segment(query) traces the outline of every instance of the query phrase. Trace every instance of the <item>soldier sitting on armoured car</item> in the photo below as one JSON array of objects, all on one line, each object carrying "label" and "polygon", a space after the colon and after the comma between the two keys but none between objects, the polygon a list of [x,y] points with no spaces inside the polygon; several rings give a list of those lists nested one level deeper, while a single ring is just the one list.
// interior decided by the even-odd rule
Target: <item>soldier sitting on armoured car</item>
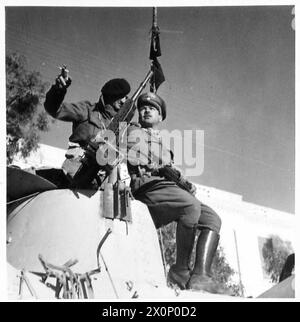
[{"label": "soldier sitting on armoured car", "polygon": [[[158,228],[174,221],[177,221],[176,242],[177,257],[175,265],[171,266],[168,276],[171,283],[177,284],[182,289],[202,290],[214,293],[222,293],[223,291],[211,277],[210,268],[218,245],[221,220],[217,214],[209,207],[203,204],[190,193],[182,189],[177,185],[161,176],[161,168],[157,164],[158,157],[154,151],[158,151],[158,155],[163,159],[163,164],[167,165],[172,163],[171,152],[164,148],[158,126],[166,117],[166,105],[162,98],[152,92],[141,95],[137,102],[137,106],[139,114],[139,124],[132,125],[128,130],[128,169],[131,176],[131,187],[134,197],[147,205],[156,227]],[[197,229],[202,230],[197,242],[194,269],[190,270],[189,262],[193,247]],[[149,151],[147,157],[148,162],[144,164],[136,158],[138,151]],[[195,186],[191,192],[195,192]]]}]

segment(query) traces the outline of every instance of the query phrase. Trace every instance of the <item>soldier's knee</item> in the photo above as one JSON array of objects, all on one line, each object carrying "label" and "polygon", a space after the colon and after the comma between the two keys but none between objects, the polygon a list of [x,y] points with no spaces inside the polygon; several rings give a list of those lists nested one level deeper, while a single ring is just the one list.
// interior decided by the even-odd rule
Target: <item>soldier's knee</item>
[{"label": "soldier's knee", "polygon": [[190,208],[193,212],[198,214],[201,215],[201,202],[199,201],[195,198],[195,199]]},{"label": "soldier's knee", "polygon": [[222,225],[222,221],[220,217],[214,210],[207,206],[203,204],[202,207],[201,215],[198,224],[198,228],[200,229],[207,228],[216,232],[219,233]]},{"label": "soldier's knee", "polygon": [[210,209],[212,215],[213,223],[215,229],[212,229],[218,232],[220,231],[222,225],[222,221],[219,215],[212,209]]},{"label": "soldier's knee", "polygon": [[179,221],[185,226],[189,228],[193,228],[198,224],[201,213],[201,203],[196,200],[196,202],[195,202],[185,209],[185,214],[180,217]]},{"label": "soldier's knee", "polygon": [[219,233],[222,225],[222,221],[219,215],[215,213],[212,227],[213,229],[211,230],[217,231],[215,232]]}]

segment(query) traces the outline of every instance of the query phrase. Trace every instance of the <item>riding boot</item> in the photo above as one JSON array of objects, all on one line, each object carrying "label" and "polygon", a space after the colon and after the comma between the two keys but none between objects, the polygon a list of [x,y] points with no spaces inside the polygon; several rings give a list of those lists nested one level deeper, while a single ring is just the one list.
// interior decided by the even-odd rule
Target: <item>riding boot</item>
[{"label": "riding boot", "polygon": [[224,290],[212,279],[211,274],[211,267],[214,256],[217,249],[218,244],[219,240],[219,234],[209,229],[201,230],[200,236],[198,238],[196,249],[196,256],[194,268],[192,272],[191,277],[187,284],[187,288],[195,291],[201,290],[206,291],[212,293],[224,293]]},{"label": "riding boot", "polygon": [[193,228],[189,228],[183,225],[182,223],[178,222],[176,232],[176,263],[173,265],[171,267],[168,274],[168,279],[171,284],[175,284],[181,289],[186,289],[186,285],[190,278],[190,272],[189,263],[193,248],[195,239],[195,231]]}]

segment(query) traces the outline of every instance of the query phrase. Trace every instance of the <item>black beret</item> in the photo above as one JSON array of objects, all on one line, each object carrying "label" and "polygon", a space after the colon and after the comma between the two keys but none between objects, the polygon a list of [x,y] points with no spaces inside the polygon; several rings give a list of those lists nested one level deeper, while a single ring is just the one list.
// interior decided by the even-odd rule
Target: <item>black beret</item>
[{"label": "black beret", "polygon": [[147,105],[151,105],[155,107],[160,110],[161,110],[162,119],[163,121],[166,117],[166,105],[164,101],[161,97],[156,94],[152,92],[147,92],[149,93],[145,93],[139,96],[137,103],[137,107],[138,109],[142,106]]},{"label": "black beret", "polygon": [[117,78],[116,79],[112,79],[105,83],[101,90],[103,96],[108,97],[114,100],[116,100],[125,97],[130,91],[131,90],[130,85],[125,79]]}]

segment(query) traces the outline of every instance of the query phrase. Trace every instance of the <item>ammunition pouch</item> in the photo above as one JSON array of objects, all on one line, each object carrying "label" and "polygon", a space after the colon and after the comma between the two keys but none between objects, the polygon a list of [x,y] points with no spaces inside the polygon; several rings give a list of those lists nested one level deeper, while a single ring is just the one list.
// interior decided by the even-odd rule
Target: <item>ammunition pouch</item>
[{"label": "ammunition pouch", "polygon": [[129,222],[132,222],[131,207],[131,189],[125,185],[122,181],[118,181],[114,184],[107,182],[104,183],[103,200],[103,217],[111,219],[118,219]]}]

